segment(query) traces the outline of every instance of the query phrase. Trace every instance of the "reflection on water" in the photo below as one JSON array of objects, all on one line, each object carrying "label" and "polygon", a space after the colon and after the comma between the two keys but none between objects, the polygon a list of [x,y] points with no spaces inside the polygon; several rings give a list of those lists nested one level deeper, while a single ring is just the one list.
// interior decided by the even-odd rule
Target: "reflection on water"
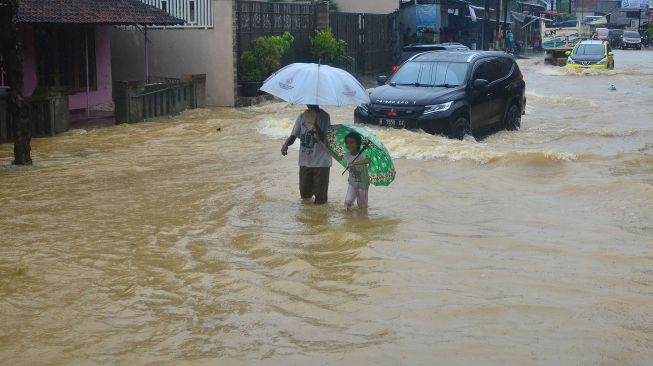
[{"label": "reflection on water", "polygon": [[[301,202],[297,190],[297,149],[283,159],[278,150],[301,108],[278,103],[238,110],[220,108],[191,111],[171,120],[93,130],[75,130],[54,138],[34,140],[34,167],[10,167],[10,145],[0,146],[0,328],[0,364],[258,365],[356,364],[429,365],[434,363],[468,365],[646,365],[653,357],[652,325],[653,247],[653,127],[650,123],[653,74],[647,52],[617,52],[615,72],[578,75],[531,61],[521,63],[528,85],[528,108],[520,132],[499,132],[481,140],[454,141],[418,132],[373,128],[395,156],[398,178],[391,188],[372,187],[369,212],[342,210],[346,184],[339,166],[332,169],[330,203],[321,207]],[[334,122],[351,123],[352,108],[329,108]],[[609,84],[616,84],[618,92],[606,93]]]}]

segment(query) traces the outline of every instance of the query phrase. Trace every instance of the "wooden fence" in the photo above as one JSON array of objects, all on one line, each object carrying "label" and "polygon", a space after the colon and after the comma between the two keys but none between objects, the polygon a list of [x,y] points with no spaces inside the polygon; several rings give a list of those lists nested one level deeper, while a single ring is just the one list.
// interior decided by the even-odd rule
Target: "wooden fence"
[{"label": "wooden fence", "polygon": [[383,14],[330,13],[330,26],[336,38],[345,40],[348,45],[348,54],[356,60],[349,71],[360,74],[365,74],[390,71],[398,55],[399,49],[398,43],[399,23],[399,13]]}]

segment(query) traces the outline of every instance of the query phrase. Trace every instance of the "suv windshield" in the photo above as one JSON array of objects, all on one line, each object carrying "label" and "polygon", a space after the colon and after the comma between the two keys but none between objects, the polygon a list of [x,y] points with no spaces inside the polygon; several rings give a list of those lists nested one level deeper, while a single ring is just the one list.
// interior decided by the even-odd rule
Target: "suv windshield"
[{"label": "suv windshield", "polygon": [[416,62],[409,62],[403,65],[392,78],[391,82],[400,85],[431,86],[458,86],[463,83],[467,72],[468,64],[463,62]]},{"label": "suv windshield", "polygon": [[600,55],[604,54],[604,46],[601,44],[580,44],[576,49],[574,53],[577,55]]},{"label": "suv windshield", "polygon": [[629,31],[625,31],[623,35],[624,38],[641,38],[639,33],[637,32]]}]

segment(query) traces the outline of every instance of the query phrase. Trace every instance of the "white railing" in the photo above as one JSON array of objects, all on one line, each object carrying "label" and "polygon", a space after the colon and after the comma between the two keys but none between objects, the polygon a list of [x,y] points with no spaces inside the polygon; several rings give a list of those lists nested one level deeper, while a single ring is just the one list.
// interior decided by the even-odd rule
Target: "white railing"
[{"label": "white railing", "polygon": [[139,0],[145,3],[163,10],[174,16],[183,20],[187,23],[181,26],[171,26],[166,28],[213,28],[213,0]]}]

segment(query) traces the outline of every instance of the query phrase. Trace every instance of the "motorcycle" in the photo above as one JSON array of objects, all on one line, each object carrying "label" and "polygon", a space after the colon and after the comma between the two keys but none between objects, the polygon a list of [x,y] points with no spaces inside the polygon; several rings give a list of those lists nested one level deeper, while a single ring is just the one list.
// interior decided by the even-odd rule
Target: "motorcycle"
[{"label": "motorcycle", "polygon": [[652,45],[653,41],[652,37],[648,35],[646,35],[642,37],[642,47],[648,48],[649,47]]}]

